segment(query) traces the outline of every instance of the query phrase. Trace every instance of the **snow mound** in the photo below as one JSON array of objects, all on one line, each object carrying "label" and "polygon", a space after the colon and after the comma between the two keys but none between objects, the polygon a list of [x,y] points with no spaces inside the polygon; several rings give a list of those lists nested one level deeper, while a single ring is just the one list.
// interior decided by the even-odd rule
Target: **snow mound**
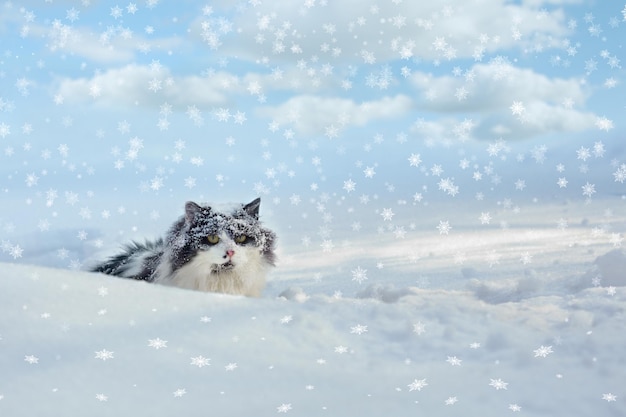
[{"label": "snow mound", "polygon": [[480,300],[490,303],[517,302],[529,298],[537,296],[544,287],[540,278],[532,271],[526,271],[525,275],[519,278],[512,279],[490,280],[482,280],[474,278],[469,281],[468,287],[475,295]]},{"label": "snow mound", "polygon": [[626,286],[626,253],[622,249],[617,249],[598,257],[594,263],[597,269],[597,275],[602,285],[620,286],[621,287]]},{"label": "snow mound", "polygon": [[357,293],[356,297],[360,299],[372,299],[381,301],[387,303],[393,303],[408,295],[416,293],[416,289],[406,288],[400,288],[398,289],[391,285],[374,284],[369,286],[365,289]]},{"label": "snow mound", "polygon": [[[466,415],[503,415],[519,407],[534,416],[573,415],[625,415],[622,365],[626,360],[624,337],[626,294],[621,288],[609,295],[605,288],[589,288],[571,296],[537,296],[513,302],[489,303],[476,297],[475,292],[370,286],[353,298],[318,295],[291,287],[279,297],[255,299],[189,291],[100,275],[2,263],[0,291],[0,416],[47,416],[74,415],[77,410],[89,410],[89,416],[150,415],[238,415],[273,416],[284,413],[292,415],[458,415],[460,406]],[[537,289],[521,290],[517,281],[518,292],[529,294]]]}]

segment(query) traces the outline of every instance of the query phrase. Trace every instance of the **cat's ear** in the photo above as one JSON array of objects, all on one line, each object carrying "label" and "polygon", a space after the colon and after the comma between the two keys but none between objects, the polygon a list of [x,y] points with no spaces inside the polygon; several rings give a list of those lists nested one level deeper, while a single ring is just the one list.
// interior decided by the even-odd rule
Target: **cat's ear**
[{"label": "cat's ear", "polygon": [[185,205],[185,219],[187,223],[188,223],[192,222],[194,218],[195,218],[197,213],[200,213],[202,209],[199,205],[194,202],[190,201],[188,201]]},{"label": "cat's ear", "polygon": [[259,197],[243,207],[243,210],[249,215],[258,220],[259,214],[260,201],[261,201]]}]

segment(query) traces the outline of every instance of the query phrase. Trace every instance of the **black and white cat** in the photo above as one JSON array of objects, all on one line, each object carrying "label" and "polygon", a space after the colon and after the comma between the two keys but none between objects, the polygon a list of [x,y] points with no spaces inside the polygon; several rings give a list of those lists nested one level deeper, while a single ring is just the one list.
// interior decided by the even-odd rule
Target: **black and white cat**
[{"label": "black and white cat", "polygon": [[258,219],[260,202],[259,197],[248,204],[238,206],[227,212],[216,211],[212,207],[191,202],[186,203],[184,216],[174,223],[165,238],[143,244],[134,242],[125,247],[125,251],[94,267],[92,271],[134,279],[197,290],[249,296],[260,296],[265,284],[266,274],[275,261],[274,246],[275,234],[262,226]]}]

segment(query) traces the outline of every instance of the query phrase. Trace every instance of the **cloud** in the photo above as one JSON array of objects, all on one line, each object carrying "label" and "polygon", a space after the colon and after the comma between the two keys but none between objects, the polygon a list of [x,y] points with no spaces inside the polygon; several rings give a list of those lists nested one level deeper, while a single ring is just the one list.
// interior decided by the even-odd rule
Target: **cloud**
[{"label": "cloud", "polygon": [[[421,94],[421,99],[416,101],[416,106],[423,110],[436,113],[469,115],[475,119],[474,137],[492,140],[494,136],[501,136],[512,139],[524,138],[554,132],[578,132],[593,128],[597,119],[595,114],[581,110],[590,94],[581,78],[550,78],[533,70],[513,66],[505,58],[497,58],[486,64],[477,64],[463,74],[439,77],[424,73],[412,74],[411,83]],[[450,129],[442,129],[449,134]]]},{"label": "cloud", "polygon": [[298,70],[293,68],[278,72],[266,73],[249,72],[241,76],[225,71],[211,71],[198,75],[174,75],[170,69],[157,62],[150,65],[131,64],[96,73],[93,77],[69,78],[58,80],[55,92],[65,102],[81,103],[88,102],[111,106],[123,105],[133,107],[137,106],[154,107],[167,103],[178,109],[186,110],[190,106],[196,106],[200,108],[208,108],[225,105],[239,97],[248,97],[262,102],[266,95],[275,91],[287,91],[291,93],[306,92],[313,92],[326,88],[335,80],[331,77],[322,77],[314,84]]},{"label": "cloud", "polygon": [[[148,38],[134,32],[130,29],[119,26],[107,27],[103,32],[95,32],[90,28],[71,25],[66,24],[59,20],[48,21],[44,24],[34,20],[22,26],[21,35],[26,38],[45,38],[48,51],[52,53],[61,53],[84,58],[99,63],[112,63],[129,62],[135,59],[138,53],[144,54],[156,49],[167,51],[175,50],[184,44],[184,40],[177,36],[158,38]],[[3,23],[0,19],[0,28]]]},{"label": "cloud", "polygon": [[357,103],[351,99],[335,98],[326,98],[318,96],[302,95],[294,97],[276,107],[267,106],[262,108],[257,112],[262,116],[269,117],[275,122],[281,125],[290,125],[300,132],[307,134],[325,134],[331,138],[342,129],[348,126],[363,126],[374,121],[400,117],[410,111],[413,102],[409,97],[400,94],[393,97],[385,97],[379,100]]},{"label": "cloud", "polygon": [[61,96],[64,102],[92,102],[105,105],[114,106],[124,105],[129,106],[157,106],[167,102],[172,105],[184,108],[191,105],[210,106],[224,104],[227,100],[228,87],[236,82],[236,77],[226,73],[219,73],[204,77],[198,76],[176,77],[172,76],[169,70],[163,67],[153,67],[132,64],[123,67],[111,69],[97,74],[91,78],[84,78],[74,79],[66,78],[59,81],[56,90],[56,94]]},{"label": "cloud", "polygon": [[[553,1],[536,1],[517,4],[500,0],[450,0],[443,4],[436,2],[395,2],[384,7],[373,4],[368,5],[359,0],[348,0],[339,2],[299,2],[263,2],[254,6],[255,13],[241,13],[232,18],[210,19],[203,15],[192,26],[192,33],[213,49],[220,48],[224,51],[250,61],[255,61],[262,57],[276,61],[297,61],[315,56],[321,59],[352,60],[358,56],[363,63],[381,63],[396,59],[414,59],[447,60],[456,58],[479,57],[485,53],[491,53],[513,47],[526,48],[540,44],[545,47],[556,47],[569,33],[562,10],[553,7],[547,12],[542,6]],[[295,21],[299,22],[297,27],[290,25]],[[240,31],[235,35],[234,27]]]}]

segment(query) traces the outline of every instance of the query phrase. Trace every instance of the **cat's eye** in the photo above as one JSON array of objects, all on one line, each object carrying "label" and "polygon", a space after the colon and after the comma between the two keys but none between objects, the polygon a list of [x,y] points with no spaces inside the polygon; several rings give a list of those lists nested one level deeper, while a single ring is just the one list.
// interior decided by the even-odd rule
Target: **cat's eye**
[{"label": "cat's eye", "polygon": [[248,236],[244,235],[240,235],[236,237],[235,238],[235,242],[240,244],[244,243],[248,240]]},{"label": "cat's eye", "polygon": [[220,239],[219,236],[215,235],[208,235],[207,238],[207,242],[208,240],[209,244],[216,244],[218,243]]}]

